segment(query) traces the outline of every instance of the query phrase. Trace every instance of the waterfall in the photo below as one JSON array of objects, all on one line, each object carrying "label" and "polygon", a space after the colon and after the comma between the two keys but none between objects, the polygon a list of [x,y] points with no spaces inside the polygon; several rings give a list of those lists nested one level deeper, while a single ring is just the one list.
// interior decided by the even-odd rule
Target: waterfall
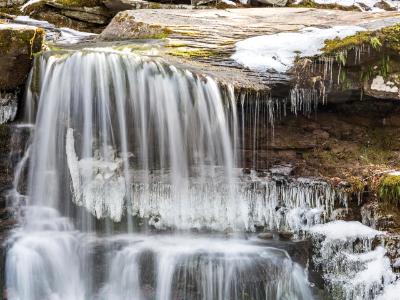
[{"label": "waterfall", "polygon": [[[57,53],[47,52],[36,58],[30,75],[24,110],[26,121],[35,123],[31,142],[17,172],[22,176],[22,166],[28,165],[26,196],[18,187],[22,178],[16,179],[15,194],[26,203],[19,203],[20,226],[14,230],[7,242],[6,275],[7,298],[13,300],[46,300],[195,299],[210,300],[237,299],[313,299],[304,269],[292,260],[287,252],[266,242],[208,235],[210,231],[231,232],[254,231],[257,225],[273,230],[286,228],[297,232],[328,219],[335,202],[342,198],[327,183],[297,179],[291,180],[278,174],[269,173],[264,177],[243,173],[239,168],[240,129],[245,120],[238,116],[238,105],[232,86],[222,87],[212,78],[176,68],[161,61],[110,49],[87,49],[80,51]],[[177,229],[173,235],[153,229]],[[177,230],[201,230],[198,234],[181,233]]]}]

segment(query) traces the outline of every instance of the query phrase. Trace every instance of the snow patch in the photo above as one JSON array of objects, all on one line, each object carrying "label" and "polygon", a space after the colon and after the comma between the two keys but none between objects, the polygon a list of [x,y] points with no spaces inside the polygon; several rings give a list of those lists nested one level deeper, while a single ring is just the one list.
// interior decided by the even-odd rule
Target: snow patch
[{"label": "snow patch", "polygon": [[383,91],[381,92],[397,93],[399,92],[399,88],[395,85],[395,83],[388,81],[386,83],[383,77],[379,75],[380,76],[375,77],[372,82],[371,87],[372,90]]},{"label": "snow patch", "polygon": [[343,241],[356,238],[365,239],[372,239],[379,235],[383,235],[385,233],[380,231],[376,230],[364,225],[357,221],[345,221],[340,220],[318,225],[311,228],[310,231],[311,234],[317,234],[325,236],[326,239],[331,240],[341,240]]},{"label": "snow patch", "polygon": [[379,236],[386,233],[375,230],[358,222],[354,221],[347,222],[343,221],[335,221],[322,225],[315,225],[310,231],[316,250],[313,259],[315,265],[321,267],[324,279],[327,284],[327,289],[341,299],[374,299],[377,295],[381,294],[385,287],[392,285],[395,281],[396,277],[391,268],[390,261],[383,246],[379,246],[373,249],[373,241]]},{"label": "snow patch", "polygon": [[236,43],[236,52],[230,57],[240,64],[252,70],[260,72],[270,70],[274,70],[282,73],[287,71],[292,67],[296,57],[299,56],[304,57],[317,55],[322,53],[321,50],[324,46],[324,41],[329,39],[342,38],[352,35],[360,31],[367,30],[358,26],[333,26],[335,27],[324,29],[313,27],[308,27],[296,32],[285,32],[269,35],[253,37]]},{"label": "snow patch", "polygon": [[376,300],[398,300],[400,296],[400,282],[399,280],[393,284],[388,286],[384,289],[383,293],[376,298]]}]

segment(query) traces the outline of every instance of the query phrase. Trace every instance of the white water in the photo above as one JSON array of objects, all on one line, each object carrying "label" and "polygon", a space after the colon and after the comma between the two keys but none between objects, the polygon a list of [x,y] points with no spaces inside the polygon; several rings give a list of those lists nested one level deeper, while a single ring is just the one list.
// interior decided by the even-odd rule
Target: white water
[{"label": "white water", "polygon": [[148,226],[158,228],[231,230],[235,231],[252,230],[259,224],[271,229],[287,228],[297,231],[329,218],[329,210],[340,197],[327,184],[311,181],[285,182],[285,178],[266,177],[255,182],[254,174],[243,175],[236,169],[239,128],[235,99],[231,88],[222,89],[212,78],[197,76],[187,71],[133,55],[104,49],[52,55],[45,54],[36,60],[34,69],[31,73],[25,108],[26,120],[36,121],[32,142],[17,171],[21,175],[23,167],[29,161],[27,196],[19,188],[21,180],[17,179],[13,194],[28,204],[20,209],[20,224],[8,241],[6,269],[8,300],[155,299],[260,299],[312,299],[306,277],[301,267],[292,261],[285,251],[248,241],[205,237],[140,234],[134,233],[135,228]]}]

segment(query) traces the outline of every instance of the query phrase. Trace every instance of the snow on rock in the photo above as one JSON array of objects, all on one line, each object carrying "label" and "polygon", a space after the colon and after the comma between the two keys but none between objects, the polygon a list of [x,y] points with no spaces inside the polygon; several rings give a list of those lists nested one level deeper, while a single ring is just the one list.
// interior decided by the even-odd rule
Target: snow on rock
[{"label": "snow on rock", "polygon": [[371,87],[372,90],[380,91],[382,92],[397,93],[399,92],[399,88],[396,86],[394,82],[388,81],[386,83],[383,77],[379,75],[380,76],[375,77],[372,82]]},{"label": "snow on rock", "polygon": [[31,0],[27,1],[24,5],[22,5],[20,9],[21,11],[25,11],[26,8],[32,5],[41,1],[42,0]]},{"label": "snow on rock", "polygon": [[358,7],[362,10],[365,11],[371,11],[375,12],[384,11],[379,4],[383,2],[389,6],[395,8],[399,9],[399,5],[398,1],[394,1],[388,0],[384,1],[380,0],[314,0],[315,3],[322,4],[336,4],[347,7],[354,6]]},{"label": "snow on rock", "polygon": [[387,286],[384,290],[383,293],[379,295],[376,299],[377,300],[398,300],[400,297],[400,280],[397,281],[391,285]]},{"label": "snow on rock", "polygon": [[282,73],[287,71],[292,67],[296,57],[300,55],[303,57],[321,54],[321,50],[324,46],[324,41],[328,39],[343,38],[354,34],[360,31],[367,30],[358,26],[335,26],[323,29],[314,27],[308,27],[296,32],[283,32],[275,34],[253,37],[236,43],[236,52],[230,57],[240,64],[252,70],[260,72],[270,70],[274,70]]},{"label": "snow on rock", "polygon": [[236,3],[230,0],[221,0],[221,2],[226,4],[230,6],[237,6]]},{"label": "snow on rock", "polygon": [[344,241],[353,239],[357,238],[364,239],[372,239],[379,235],[385,234],[384,233],[371,228],[357,221],[345,221],[339,220],[323,224],[317,225],[311,228],[310,231],[311,234],[316,234],[323,235],[326,239],[331,240],[340,240]]},{"label": "snow on rock", "polygon": [[97,34],[79,31],[72,29],[64,27],[58,28],[53,24],[46,21],[37,20],[29,17],[30,16],[18,16],[13,20],[13,24],[9,23],[6,25],[12,26],[16,26],[16,28],[23,26],[35,28],[36,27],[40,27],[46,30],[46,40],[62,44],[75,44],[79,42],[85,41],[97,36]]},{"label": "snow on rock", "polygon": [[375,230],[358,222],[354,221],[347,222],[343,221],[334,221],[329,223],[312,227],[310,231],[316,250],[313,259],[314,264],[322,269],[324,279],[327,285],[328,290],[335,293],[340,299],[359,299],[372,300],[384,290],[395,282],[396,276],[392,271],[389,258],[386,255],[386,251],[383,246],[378,246],[374,249],[372,243],[374,239],[386,233]]}]

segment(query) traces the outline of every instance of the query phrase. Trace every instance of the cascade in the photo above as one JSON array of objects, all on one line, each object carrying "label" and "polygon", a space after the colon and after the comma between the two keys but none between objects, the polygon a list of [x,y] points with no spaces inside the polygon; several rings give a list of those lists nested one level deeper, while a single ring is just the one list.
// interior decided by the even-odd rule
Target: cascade
[{"label": "cascade", "polygon": [[[13,300],[161,299],[308,299],[313,299],[304,269],[290,258],[288,252],[260,240],[245,240],[236,235],[228,239],[220,234],[210,236],[207,232],[250,232],[260,225],[268,229],[286,228],[297,232],[328,219],[335,202],[344,198],[325,183],[300,179],[289,179],[282,175],[270,173],[263,177],[256,176],[255,172],[243,173],[239,167],[240,128],[246,119],[238,113],[241,104],[237,102],[232,87],[220,87],[214,79],[178,69],[164,62],[106,48],[62,53],[46,53],[36,58],[31,74],[24,109],[25,121],[34,123],[31,141],[17,168],[13,191],[10,195],[24,201],[16,201],[20,226],[14,230],[7,242],[6,273],[7,297]],[[162,229],[176,229],[176,234],[166,234]],[[21,188],[26,175],[26,190]],[[201,232],[189,234],[194,229]]]}]

